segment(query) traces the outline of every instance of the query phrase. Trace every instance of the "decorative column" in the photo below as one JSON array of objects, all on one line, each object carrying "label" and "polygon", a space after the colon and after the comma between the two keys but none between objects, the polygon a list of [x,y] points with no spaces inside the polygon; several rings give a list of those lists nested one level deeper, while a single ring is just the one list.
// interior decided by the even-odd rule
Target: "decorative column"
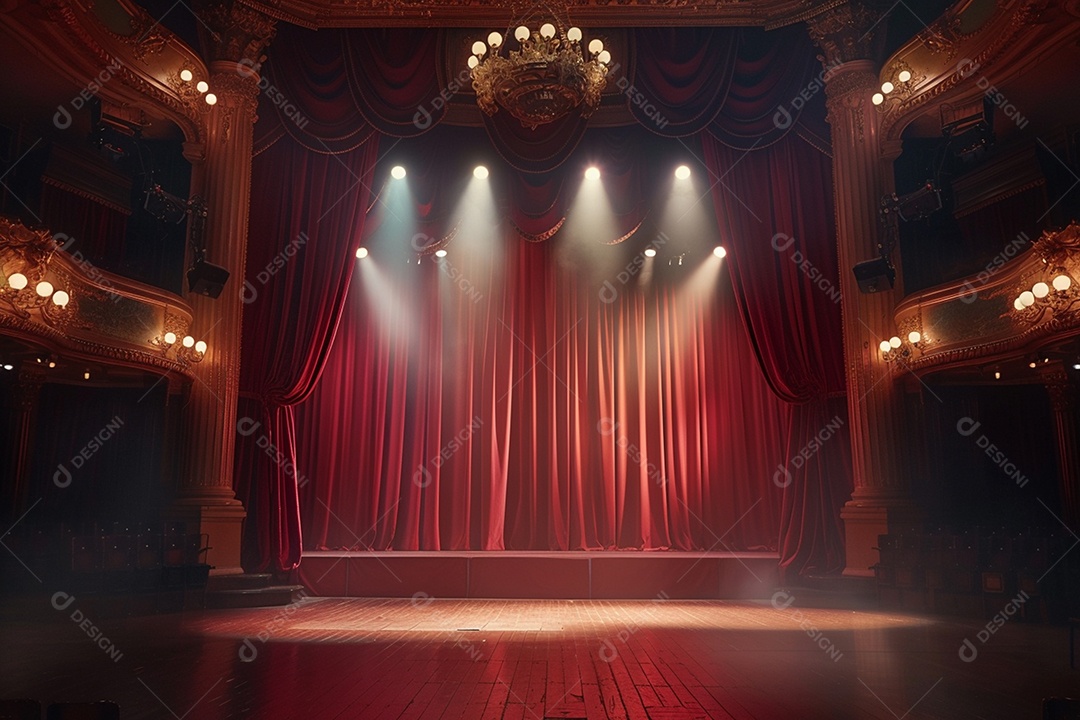
[{"label": "decorative column", "polygon": [[210,54],[208,83],[218,102],[205,106],[205,134],[201,143],[185,143],[185,155],[193,165],[191,194],[201,196],[208,210],[205,227],[206,261],[227,268],[231,276],[218,299],[188,294],[194,312],[196,333],[209,343],[204,361],[193,366],[195,377],[182,418],[185,461],[172,510],[173,517],[187,521],[191,530],[209,534],[207,562],[215,566],[215,573],[241,573],[240,548],[244,509],[233,492],[234,443],[241,354],[242,308],[241,291],[245,267],[250,198],[253,126],[256,118],[258,83],[257,67],[274,32],[274,20],[240,4],[215,3],[196,7],[204,46]]},{"label": "decorative column", "polygon": [[1064,366],[1058,360],[1047,367],[1040,366],[1040,373],[1050,398],[1054,416],[1056,446],[1060,476],[1060,493],[1064,515],[1063,519],[1072,529],[1080,526],[1080,446],[1080,429],[1077,425],[1076,400],[1076,388]]},{"label": "decorative column", "polygon": [[21,367],[17,382],[12,385],[13,404],[12,413],[12,435],[7,439],[9,463],[5,469],[12,481],[13,487],[14,503],[10,506],[16,509],[16,518],[27,505],[27,497],[30,467],[37,415],[36,410],[41,388],[44,383],[44,374],[31,364]]},{"label": "decorative column", "polygon": [[[857,263],[877,257],[880,228],[878,212],[881,197],[892,188],[892,157],[884,158],[879,138],[879,116],[871,99],[878,86],[878,72],[873,57],[885,32],[882,14],[853,1],[808,21],[810,34],[824,53],[827,118],[832,130],[833,170],[847,395],[855,491],[840,513],[845,525],[846,562],[845,575],[870,577],[878,560],[878,536],[912,526],[920,521],[920,515],[909,496],[909,486],[903,470],[904,416],[900,389],[894,384],[889,365],[879,355],[878,342],[895,334],[892,318],[894,305],[902,295],[902,277],[894,290],[870,294],[861,293],[851,268]],[[893,250],[893,262],[899,267],[898,249]]]}]

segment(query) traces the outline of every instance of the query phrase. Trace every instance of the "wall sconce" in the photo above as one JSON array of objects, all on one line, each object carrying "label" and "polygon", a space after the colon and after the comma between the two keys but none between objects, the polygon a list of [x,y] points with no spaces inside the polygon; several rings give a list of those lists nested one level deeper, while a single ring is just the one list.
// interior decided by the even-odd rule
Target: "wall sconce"
[{"label": "wall sconce", "polygon": [[879,348],[883,358],[887,362],[900,361],[911,356],[917,348],[921,353],[925,351],[926,347],[929,343],[918,329],[912,329],[906,335],[904,340],[898,334],[887,340],[880,341]]},{"label": "wall sconce", "polygon": [[23,272],[15,272],[7,277],[6,287],[0,288],[0,299],[5,300],[25,318],[34,310],[40,311],[44,318],[51,324],[66,317],[71,305],[72,298],[68,291],[56,288],[50,281],[44,279],[45,267],[37,267],[35,274],[42,278],[33,283]]},{"label": "wall sconce", "polygon": [[158,347],[163,357],[168,357],[171,350],[176,361],[186,365],[197,363],[203,360],[208,349],[207,343],[201,340],[197,341],[190,335],[186,335],[177,343],[178,337],[175,332],[170,331],[151,340],[150,344]]},{"label": "wall sconce", "polygon": [[879,92],[874,93],[871,99],[873,104],[880,109],[886,99],[897,99],[910,93],[913,84],[914,74],[906,64],[902,63],[892,67],[887,79],[883,81]]},{"label": "wall sconce", "polygon": [[1071,277],[1062,270],[1057,270],[1049,283],[1039,280],[1029,289],[1022,292],[1014,299],[1013,306],[1021,321],[1031,324],[1038,322],[1048,309],[1057,314],[1069,309],[1078,299],[1077,289]]}]

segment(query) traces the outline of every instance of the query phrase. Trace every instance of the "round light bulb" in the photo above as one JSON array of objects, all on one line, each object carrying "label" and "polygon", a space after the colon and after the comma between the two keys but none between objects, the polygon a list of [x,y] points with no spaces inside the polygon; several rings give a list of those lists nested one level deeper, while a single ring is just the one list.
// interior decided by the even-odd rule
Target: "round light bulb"
[{"label": "round light bulb", "polygon": [[580,29],[576,27],[571,27],[567,32],[567,39],[571,42],[579,42],[582,38],[582,33]]},{"label": "round light bulb", "polygon": [[875,93],[872,97],[872,102],[874,105],[878,105],[882,104],[884,100],[884,96],[880,93]]},{"label": "round light bulb", "polygon": [[361,247],[357,249],[355,254],[357,259],[363,259],[367,257],[369,253],[368,249],[364,247]]},{"label": "round light bulb", "polygon": [[1019,299],[1021,303],[1024,307],[1029,307],[1034,304],[1035,300],[1034,294],[1030,291],[1025,291],[1020,294]]},{"label": "round light bulb", "polygon": [[188,335],[183,338],[182,343],[183,347],[190,348],[194,346],[195,342],[194,337]]},{"label": "round light bulb", "polygon": [[1037,367],[1037,363],[1035,361],[1031,361],[1028,366],[1029,366],[1030,369],[1034,369]]},{"label": "round light bulb", "polygon": [[473,69],[477,67],[479,63],[478,58],[474,55],[470,55],[467,61],[467,65],[469,69]]},{"label": "round light bulb", "polygon": [[487,51],[487,47],[484,42],[480,41],[475,41],[472,46],[472,53],[477,56],[483,56]]},{"label": "round light bulb", "polygon": [[546,23],[541,26],[540,31],[541,36],[546,39],[550,39],[554,37],[555,33],[555,28],[553,24],[549,23]]},{"label": "round light bulb", "polygon": [[908,335],[908,339],[911,344],[918,344],[921,340],[921,334],[917,331],[911,331]]},{"label": "round light bulb", "polygon": [[879,345],[879,349],[883,354],[887,353],[891,350],[891,346],[889,340],[883,340]]},{"label": "round light bulb", "polygon": [[644,250],[644,256],[651,258],[656,256],[657,252],[654,248],[650,247]]},{"label": "round light bulb", "polygon": [[531,34],[529,28],[523,25],[516,27],[514,35],[516,39],[520,42],[524,42],[529,38]]},{"label": "round light bulb", "polygon": [[1054,289],[1058,291],[1067,291],[1071,286],[1071,278],[1067,275],[1062,274],[1055,277],[1052,282]]},{"label": "round light bulb", "polygon": [[213,106],[217,103],[217,99],[216,95],[212,93],[208,93],[205,97],[205,102],[209,105]]},{"label": "round light bulb", "polygon": [[445,249],[438,249],[434,254],[437,258],[442,258],[446,257],[448,253]]},{"label": "round light bulb", "polygon": [[164,336],[164,342],[168,345],[172,345],[176,343],[177,337],[175,333],[171,332],[167,332]]},{"label": "round light bulb", "polygon": [[681,165],[675,169],[675,177],[680,180],[684,180],[689,178],[691,174],[690,168],[685,165]]},{"label": "round light bulb", "polygon": [[200,93],[205,93],[208,91],[209,87],[208,83],[204,81],[199,81],[196,86],[197,91]]},{"label": "round light bulb", "polygon": [[52,297],[54,304],[61,308],[66,307],[70,300],[69,294],[66,291],[60,290],[54,293]]},{"label": "round light bulb", "polygon": [[602,64],[606,65],[610,62],[611,58],[610,54],[606,49],[597,54],[597,60]]},{"label": "round light bulb", "polygon": [[22,290],[27,286],[28,280],[24,274],[16,272],[8,277],[8,283],[11,288],[15,290]]},{"label": "round light bulb", "polygon": [[1014,300],[1013,307],[1018,311],[1022,311],[1025,307],[1022,303],[1019,297]]},{"label": "round light bulb", "polygon": [[492,49],[500,47],[503,41],[503,38],[501,34],[497,32],[491,32],[488,37],[488,44]]},{"label": "round light bulb", "polygon": [[1000,371],[995,371],[994,375],[995,379],[999,379],[1001,378],[1001,374]]},{"label": "round light bulb", "polygon": [[593,54],[599,54],[604,48],[604,44],[599,38],[595,38],[589,42],[588,48],[589,52]]},{"label": "round light bulb", "polygon": [[903,83],[907,82],[911,79],[912,75],[910,71],[906,70],[901,70],[898,75],[898,80]]},{"label": "round light bulb", "polygon": [[902,342],[898,336],[893,336],[889,341],[890,346],[893,348],[898,348],[901,346]]},{"label": "round light bulb", "polygon": [[598,180],[600,177],[600,172],[598,168],[594,167],[589,167],[585,172],[585,178],[591,180]]},{"label": "round light bulb", "polygon": [[205,354],[207,350],[207,343],[201,340],[196,342],[194,347],[197,352],[201,354]]},{"label": "round light bulb", "polygon": [[485,179],[489,176],[489,172],[486,167],[481,165],[474,168],[473,174],[475,178],[480,179]]},{"label": "round light bulb", "polygon": [[1050,291],[1050,288],[1048,284],[1044,282],[1038,282],[1032,286],[1032,294],[1037,298],[1046,298]]},{"label": "round light bulb", "polygon": [[6,364],[2,367],[6,370],[9,371],[13,369],[13,365],[11,364]]},{"label": "round light bulb", "polygon": [[893,83],[887,81],[882,84],[881,88],[881,92],[885,94],[891,93],[894,89]]},{"label": "round light bulb", "polygon": [[722,246],[717,246],[713,251],[714,256],[722,259],[722,258],[726,257],[726,249]]},{"label": "round light bulb", "polygon": [[193,75],[190,69],[186,69],[181,70],[180,75],[180,79],[185,82],[189,82],[193,79]]},{"label": "round light bulb", "polygon": [[84,379],[85,380],[89,380],[91,375],[89,371],[85,371],[83,375]]},{"label": "round light bulb", "polygon": [[391,171],[391,176],[395,179],[402,179],[406,177],[406,169],[402,166],[398,165],[393,167]]},{"label": "round light bulb", "polygon": [[37,295],[44,298],[53,294],[54,290],[53,285],[47,281],[41,281],[36,285],[35,290]]}]

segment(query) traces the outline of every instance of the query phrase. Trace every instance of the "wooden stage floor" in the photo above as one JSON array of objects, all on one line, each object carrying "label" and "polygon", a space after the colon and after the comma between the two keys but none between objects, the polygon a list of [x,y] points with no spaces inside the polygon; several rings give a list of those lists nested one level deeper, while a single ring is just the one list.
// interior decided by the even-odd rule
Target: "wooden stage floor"
[{"label": "wooden stage floor", "polygon": [[[884,612],[798,608],[781,595],[774,601],[659,601],[475,600],[309,598],[289,607],[207,611],[127,619],[105,617],[101,610],[80,625],[74,611],[93,607],[79,598],[58,611],[46,595],[1,607],[0,697],[29,697],[46,701],[112,699],[120,703],[124,720],[257,718],[261,719],[436,718],[497,719],[612,718],[679,720],[694,718],[879,718],[885,720],[929,718],[1037,718],[1042,696],[1080,694],[1080,671],[1068,669],[1067,628],[1027,624],[1014,617],[984,641],[978,636],[985,623]],[[967,639],[977,654],[969,663],[959,655]]]}]

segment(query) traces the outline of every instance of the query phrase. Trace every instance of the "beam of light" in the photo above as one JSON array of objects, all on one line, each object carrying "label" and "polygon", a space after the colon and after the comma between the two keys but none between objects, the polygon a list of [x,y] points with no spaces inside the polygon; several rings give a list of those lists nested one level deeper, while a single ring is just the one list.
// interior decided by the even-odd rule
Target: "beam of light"
[{"label": "beam of light", "polygon": [[722,259],[726,257],[727,253],[726,249],[722,246],[717,246],[713,251],[713,255],[718,258]]},{"label": "beam of light", "polygon": [[691,175],[691,171],[689,167],[685,165],[681,165],[677,167],[674,174],[676,179],[680,180],[684,180],[689,179]]},{"label": "beam of light", "polygon": [[356,264],[360,274],[360,292],[350,301],[362,304],[367,310],[366,314],[376,318],[381,330],[389,338],[406,341],[410,347],[415,347],[415,312],[414,301],[415,293],[402,291],[402,283],[399,278],[394,278],[395,273],[380,268],[379,262],[370,261]]},{"label": "beam of light", "polygon": [[592,181],[596,181],[600,179],[601,175],[599,168],[592,166],[587,168],[583,176],[588,180]]},{"label": "beam of light", "polygon": [[[599,180],[599,170],[594,167],[596,179],[587,179],[581,182],[567,213],[567,219],[558,236],[560,260],[594,276],[599,281],[613,281],[631,259],[623,249],[627,245],[611,246],[607,244],[618,238],[621,234],[605,183]],[[641,255],[636,255],[637,261],[641,263]]]},{"label": "beam of light", "polygon": [[391,168],[391,176],[395,179],[404,179],[406,176],[406,169],[402,166],[398,165]]},{"label": "beam of light", "polygon": [[489,171],[484,165],[480,165],[474,168],[473,174],[475,178],[480,179],[485,179],[489,177]]},{"label": "beam of light", "polygon": [[356,258],[361,259],[368,257],[369,253],[368,249],[365,247],[361,247],[356,250]]},{"label": "beam of light", "polygon": [[[714,292],[721,279],[721,274],[724,264],[723,257],[714,252],[706,256],[683,283],[679,290],[680,294],[686,297],[708,296]],[[689,256],[687,260],[692,263],[695,259]]]}]

